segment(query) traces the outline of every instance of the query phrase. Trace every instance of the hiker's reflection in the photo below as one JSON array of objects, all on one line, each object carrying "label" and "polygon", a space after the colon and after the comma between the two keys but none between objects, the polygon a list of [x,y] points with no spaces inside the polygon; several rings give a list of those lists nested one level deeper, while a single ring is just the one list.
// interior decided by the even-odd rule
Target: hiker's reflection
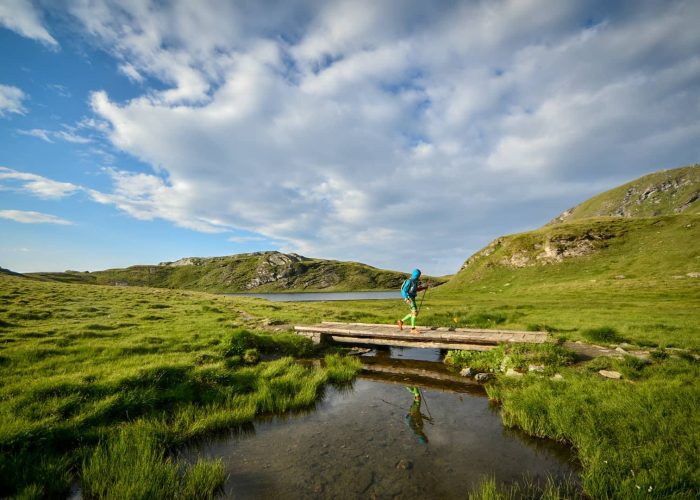
[{"label": "hiker's reflection", "polygon": [[424,419],[431,423],[432,421],[431,417],[426,416],[421,413],[422,394],[419,388],[411,386],[405,387],[413,396],[413,402],[409,410],[409,413],[405,416],[405,420],[408,426],[417,437],[420,442],[426,444],[428,443],[428,439],[423,431]]}]

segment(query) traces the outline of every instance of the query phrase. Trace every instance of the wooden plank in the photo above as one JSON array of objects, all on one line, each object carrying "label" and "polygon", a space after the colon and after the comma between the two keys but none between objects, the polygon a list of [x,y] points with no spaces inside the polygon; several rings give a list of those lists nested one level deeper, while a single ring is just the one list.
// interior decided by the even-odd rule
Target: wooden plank
[{"label": "wooden plank", "polygon": [[399,331],[395,329],[386,329],[371,331],[355,329],[332,327],[325,325],[321,327],[313,326],[298,326],[294,328],[299,332],[319,333],[340,336],[362,337],[405,340],[430,341],[438,341],[456,343],[464,342],[478,344],[496,344],[502,342],[522,342],[526,341],[537,342],[542,342],[546,340],[538,337],[526,338],[520,335],[513,335],[509,333],[474,336],[470,335],[450,333],[437,333],[432,330],[419,330],[419,333],[411,333],[409,330]]},{"label": "wooden plank", "polygon": [[496,346],[490,345],[440,342],[414,341],[409,341],[389,339],[380,339],[364,337],[358,337],[338,336],[330,335],[331,339],[336,342],[341,343],[372,345],[387,345],[399,347],[428,348],[462,350],[469,350],[484,351],[493,349]]},{"label": "wooden plank", "polygon": [[466,383],[470,381],[468,378],[462,377],[457,374],[442,373],[431,370],[409,367],[395,366],[375,364],[363,364],[361,369],[365,372],[381,373],[411,377],[415,377],[428,378],[433,380],[454,382],[461,383]]},{"label": "wooden plank", "polygon": [[[523,334],[529,337],[533,335],[538,336],[547,336],[547,332],[536,332],[516,330],[502,330],[492,329],[470,328],[457,328],[435,327],[421,327],[433,331],[456,333],[481,334],[480,333],[487,335],[495,333],[514,334]],[[349,323],[324,321],[321,325],[335,326],[352,328],[357,327],[382,327],[392,329],[396,329],[395,325],[383,324]]]}]

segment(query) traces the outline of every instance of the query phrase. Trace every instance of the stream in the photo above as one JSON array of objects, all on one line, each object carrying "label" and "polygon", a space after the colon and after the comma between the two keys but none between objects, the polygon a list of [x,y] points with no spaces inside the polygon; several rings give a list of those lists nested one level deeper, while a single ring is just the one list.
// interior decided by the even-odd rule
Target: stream
[{"label": "stream", "polygon": [[504,428],[497,409],[490,404],[481,385],[452,373],[442,364],[439,350],[390,348],[362,355],[363,370],[350,387],[340,389],[329,386],[315,408],[306,413],[257,420],[241,431],[200,444],[188,450],[187,455],[222,459],[228,476],[223,496],[231,498],[463,498],[486,475],[495,477],[498,482],[515,482],[527,475],[534,480],[543,480],[548,475],[559,479],[577,474],[578,467],[569,448],[550,441],[531,438],[520,432]]}]

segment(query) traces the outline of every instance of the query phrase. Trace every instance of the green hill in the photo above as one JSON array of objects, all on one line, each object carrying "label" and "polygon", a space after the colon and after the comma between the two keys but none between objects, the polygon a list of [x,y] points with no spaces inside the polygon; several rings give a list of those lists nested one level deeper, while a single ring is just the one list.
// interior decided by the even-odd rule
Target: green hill
[{"label": "green hill", "polygon": [[665,170],[650,174],[596,196],[564,212],[554,219],[550,224],[603,216],[632,217],[647,217],[682,214],[700,214],[700,164],[669,170]]},{"label": "green hill", "polygon": [[594,197],[565,212],[544,227],[533,231],[500,237],[469,258],[450,282],[444,286],[444,290],[458,290],[486,280],[500,281],[504,275],[511,276],[513,281],[540,282],[545,274],[549,281],[562,281],[622,279],[648,280],[653,279],[698,280],[700,265],[700,164],[651,174]]},{"label": "green hill", "polygon": [[[111,269],[94,272],[67,271],[63,273],[31,273],[27,276],[71,283],[85,283],[124,286],[141,286],[195,290],[222,293],[252,292],[311,291],[351,291],[397,289],[406,277],[403,273],[378,269],[361,263],[308,258],[295,254],[285,254],[278,252],[258,252],[228,256],[206,258],[192,257],[172,262],[164,262],[157,265],[141,265],[120,269]],[[443,280],[427,278],[429,282],[439,283]]]}]

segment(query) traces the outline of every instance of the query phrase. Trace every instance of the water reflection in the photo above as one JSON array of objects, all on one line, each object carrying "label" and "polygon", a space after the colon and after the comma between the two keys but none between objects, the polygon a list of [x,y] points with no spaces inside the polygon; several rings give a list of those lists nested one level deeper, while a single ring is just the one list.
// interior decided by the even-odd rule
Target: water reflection
[{"label": "water reflection", "polygon": [[409,428],[416,436],[421,443],[426,444],[428,443],[428,438],[423,430],[425,420],[432,424],[432,418],[422,414],[421,409],[423,398],[422,394],[419,388],[415,386],[407,386],[406,389],[413,395],[413,401],[409,410],[405,417],[405,420]]},{"label": "water reflection", "polygon": [[[548,441],[529,441],[517,433],[503,428],[499,415],[492,410],[480,386],[466,380],[440,379],[450,375],[440,363],[411,359],[381,355],[361,358],[368,367],[352,385],[341,390],[329,387],[314,411],[303,415],[281,417],[255,422],[255,433],[216,439],[192,451],[209,458],[222,458],[229,478],[224,495],[233,498],[395,498],[460,498],[485,475],[493,476],[499,481],[517,481],[527,472],[535,479],[550,474],[557,478],[576,471],[567,448]],[[437,379],[429,379],[430,364]]]}]

